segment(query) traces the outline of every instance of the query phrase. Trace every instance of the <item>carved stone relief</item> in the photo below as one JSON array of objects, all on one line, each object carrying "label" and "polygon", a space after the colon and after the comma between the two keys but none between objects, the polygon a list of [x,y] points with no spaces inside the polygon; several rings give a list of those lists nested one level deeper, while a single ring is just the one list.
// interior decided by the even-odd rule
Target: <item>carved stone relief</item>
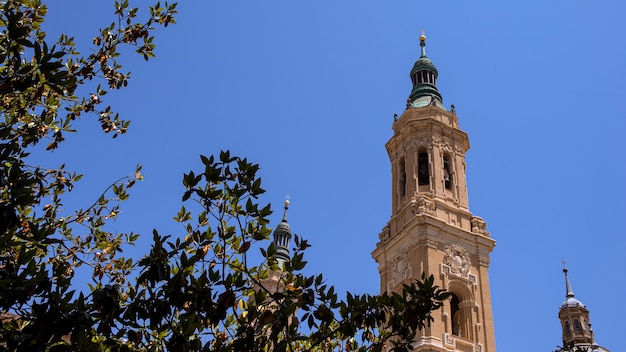
[{"label": "carved stone relief", "polygon": [[414,208],[413,212],[415,213],[413,214],[425,214],[435,216],[437,215],[436,204],[430,199],[426,197],[422,196],[420,196],[413,204]]},{"label": "carved stone relief", "polygon": [[441,147],[442,153],[446,153],[445,152],[452,154],[453,150],[453,148],[447,143],[442,143]]},{"label": "carved stone relief", "polygon": [[381,231],[379,234],[379,237],[380,243],[384,243],[388,241],[390,238],[390,229],[388,225],[386,225]]},{"label": "carved stone relief", "polygon": [[405,248],[399,251],[393,259],[391,264],[392,276],[392,280],[396,283],[401,281],[406,278],[410,277],[410,266],[408,249]]},{"label": "carved stone relief", "polygon": [[471,218],[471,222],[472,232],[486,236],[490,236],[489,232],[486,231],[487,225],[485,221],[484,222],[482,218],[476,216]]},{"label": "carved stone relief", "polygon": [[469,274],[469,282],[475,286],[477,285],[477,276],[472,274]]},{"label": "carved stone relief", "polygon": [[459,244],[454,244],[445,246],[444,251],[445,252],[444,259],[444,264],[450,267],[450,273],[459,276],[463,277],[467,277],[471,265],[469,255],[465,249]]},{"label": "carved stone relief", "polygon": [[417,144],[418,148],[421,147],[425,147],[429,149],[432,148],[433,145],[433,141],[430,139],[425,138],[421,138],[417,140]]}]

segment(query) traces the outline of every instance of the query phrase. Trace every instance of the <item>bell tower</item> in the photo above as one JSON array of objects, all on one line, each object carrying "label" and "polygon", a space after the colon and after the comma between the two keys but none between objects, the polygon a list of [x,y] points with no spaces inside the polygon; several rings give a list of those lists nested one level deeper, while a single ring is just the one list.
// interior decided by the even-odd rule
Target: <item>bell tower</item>
[{"label": "bell tower", "polygon": [[592,352],[609,352],[609,350],[597,344],[591,325],[589,315],[589,311],[586,306],[582,302],[575,298],[568,276],[568,270],[565,266],[565,262],[563,261],[564,266],[563,270],[565,277],[566,299],[560,306],[558,316],[561,322],[563,346],[574,346],[580,349]]},{"label": "bell tower", "polygon": [[409,283],[419,278],[423,272],[435,277],[437,285],[453,294],[441,310],[434,312],[435,321],[418,335],[414,344],[414,351],[437,351],[496,352],[488,272],[490,253],[495,245],[482,219],[469,212],[466,173],[465,155],[470,146],[467,134],[459,128],[458,119],[453,106],[448,111],[443,105],[443,99],[437,88],[438,71],[425,53],[426,38],[423,32],[420,38],[421,54],[410,73],[412,88],[405,111],[393,124],[393,135],[386,145],[391,164],[392,176],[392,217],[379,236],[380,240],[372,254],[379,266],[381,291],[400,291],[403,283]]}]

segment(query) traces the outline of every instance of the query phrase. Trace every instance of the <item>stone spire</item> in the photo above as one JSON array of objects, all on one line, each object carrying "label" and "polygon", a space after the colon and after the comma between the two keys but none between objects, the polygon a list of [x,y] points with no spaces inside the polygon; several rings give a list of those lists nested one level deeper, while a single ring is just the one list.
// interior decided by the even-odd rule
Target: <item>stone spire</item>
[{"label": "stone spire", "polygon": [[582,302],[575,298],[572,287],[569,280],[568,274],[568,270],[565,266],[565,262],[563,261],[564,266],[563,271],[565,277],[566,299],[561,305],[560,310],[563,310],[569,308],[574,308],[578,307],[583,308],[586,312],[586,306]]},{"label": "stone spire", "polygon": [[436,81],[438,76],[438,72],[431,60],[427,57],[425,48],[426,44],[426,37],[423,30],[419,38],[420,40],[421,53],[420,57],[415,63],[410,73],[412,84],[412,90],[408,100],[408,107],[421,107],[431,105],[442,107],[442,97],[436,86]]},{"label": "stone spire", "polygon": [[568,270],[565,266],[563,269],[563,270],[565,278],[566,288],[566,298],[574,297],[574,295],[568,276]]},{"label": "stone spire", "polygon": [[281,222],[276,228],[273,233],[274,239],[274,244],[276,252],[276,258],[280,266],[286,261],[290,260],[289,246],[292,235],[289,225],[287,221],[287,217],[288,207],[290,203],[289,200],[285,200],[284,207],[284,213],[283,218]]}]

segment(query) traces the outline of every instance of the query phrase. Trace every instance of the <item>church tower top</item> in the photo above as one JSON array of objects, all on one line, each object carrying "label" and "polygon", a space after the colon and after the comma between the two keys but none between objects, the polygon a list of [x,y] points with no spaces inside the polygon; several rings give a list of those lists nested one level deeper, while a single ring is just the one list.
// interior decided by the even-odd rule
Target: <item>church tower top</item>
[{"label": "church tower top", "polygon": [[283,219],[282,220],[275,229],[273,234],[274,238],[274,244],[276,252],[276,258],[281,265],[290,259],[289,249],[289,245],[292,235],[290,227],[287,221],[287,216],[288,208],[290,203],[289,200],[285,200]]},{"label": "church tower top", "polygon": [[575,297],[568,275],[568,270],[565,266],[565,262],[563,262],[563,272],[565,277],[566,299],[560,306],[558,315],[561,322],[563,342],[564,346],[571,345],[583,348],[586,350],[593,352],[597,351],[608,352],[608,349],[600,346],[596,343],[595,337],[590,322],[589,311],[585,305]]},{"label": "church tower top", "polygon": [[420,42],[421,52],[420,58],[416,61],[410,73],[410,77],[412,82],[412,90],[410,94],[408,104],[412,107],[421,107],[429,105],[434,105],[442,107],[442,97],[437,88],[436,83],[438,72],[432,61],[426,55],[425,47],[426,45],[426,37],[423,30],[419,38]]}]

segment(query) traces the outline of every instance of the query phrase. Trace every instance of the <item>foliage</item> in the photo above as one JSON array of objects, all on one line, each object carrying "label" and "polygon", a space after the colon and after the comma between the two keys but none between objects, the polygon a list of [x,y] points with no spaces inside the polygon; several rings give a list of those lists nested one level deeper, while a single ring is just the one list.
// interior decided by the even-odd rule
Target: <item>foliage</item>
[{"label": "foliage", "polygon": [[102,108],[103,98],[109,91],[127,86],[130,73],[122,71],[118,53],[122,46],[131,46],[147,60],[154,56],[153,30],[155,26],[166,26],[174,21],[176,6],[167,4],[150,7],[145,19],[140,21],[138,9],[130,8],[127,0],[114,3],[117,20],[95,35],[90,55],[80,56],[72,37],[62,34],[53,45],[49,45],[43,27],[48,8],[38,0],[1,0],[0,27],[0,177],[0,309],[15,315],[3,316],[3,338],[7,347],[28,350],[37,350],[76,329],[87,329],[93,324],[88,305],[94,294],[76,293],[70,284],[76,267],[91,265],[98,290],[103,279],[114,284],[123,284],[132,267],[132,261],[119,256],[118,252],[124,242],[134,242],[136,234],[116,234],[105,231],[103,225],[118,214],[118,201],[128,198],[127,189],[142,177],[139,168],[131,175],[115,182],[91,205],[68,215],[64,214],[62,198],[81,177],[63,166],[36,166],[28,163],[30,153],[39,149],[54,150],[63,142],[65,133],[74,132],[74,123],[81,117],[96,116],[103,130],[115,137],[126,132],[130,122],[123,120],[107,106]]},{"label": "foliage", "polygon": [[[150,349],[157,342],[151,338],[154,334],[168,337],[160,346],[169,350],[252,351],[279,351],[307,349],[326,350],[381,350],[383,342],[393,339],[401,351],[414,338],[416,331],[432,321],[431,311],[440,307],[448,294],[436,287],[432,276],[405,288],[402,293],[376,296],[348,294],[344,301],[339,299],[332,286],[325,283],[322,275],[307,276],[300,271],[305,267],[304,252],[309,245],[307,241],[296,237],[294,251],[289,261],[279,266],[275,258],[274,243],[261,247],[269,240],[268,217],[271,213],[269,205],[260,205],[257,200],[264,191],[256,174],[259,166],[223,151],[219,157],[201,157],[205,169],[200,173],[188,172],[182,180],[187,189],[182,198],[192,204],[182,207],[175,218],[186,229],[186,236],[176,239],[154,233],[154,243],[149,255],[139,262],[141,274],[119,321],[118,328],[129,322],[139,322],[132,331],[137,346]],[[249,263],[249,251],[260,246],[264,264],[259,266]],[[188,207],[196,208],[198,215],[194,217]]]},{"label": "foliage", "polygon": [[[201,157],[202,171],[184,174],[183,205],[174,220],[182,224],[183,234],[176,237],[153,232],[150,252],[138,261],[120,256],[124,246],[134,243],[138,235],[111,233],[104,226],[119,213],[118,202],[128,198],[127,190],[142,178],[139,166],[133,174],[116,181],[92,204],[69,215],[63,214],[63,197],[82,176],[65,170],[64,165],[54,168],[28,165],[29,152],[45,140],[47,151],[58,149],[77,118],[95,114],[104,132],[116,136],[125,132],[129,125],[108,107],[100,107],[106,91],[126,87],[129,76],[118,61],[120,46],[131,45],[147,60],[154,56],[153,26],[175,23],[176,5],[153,5],[144,21],[139,21],[139,10],[129,7],[128,1],[115,2],[116,22],[100,31],[93,41],[93,53],[83,58],[77,50],[72,38],[63,34],[54,45],[48,45],[42,28],[47,8],[36,0],[6,0],[2,4],[0,43],[0,131],[2,164],[0,170],[0,346],[0,350],[213,351],[382,350],[384,344],[396,351],[408,350],[418,330],[432,322],[431,312],[441,307],[448,294],[435,285],[432,275],[403,288],[402,292],[378,295],[348,295],[342,301],[321,275],[304,275],[307,241],[296,236],[290,261],[278,263],[268,227],[271,206],[259,204],[259,196],[264,193],[257,173],[259,166],[223,151],[218,157]],[[87,290],[72,280],[79,267],[90,269],[92,281]],[[260,260],[249,259],[250,252],[260,250]]]}]

